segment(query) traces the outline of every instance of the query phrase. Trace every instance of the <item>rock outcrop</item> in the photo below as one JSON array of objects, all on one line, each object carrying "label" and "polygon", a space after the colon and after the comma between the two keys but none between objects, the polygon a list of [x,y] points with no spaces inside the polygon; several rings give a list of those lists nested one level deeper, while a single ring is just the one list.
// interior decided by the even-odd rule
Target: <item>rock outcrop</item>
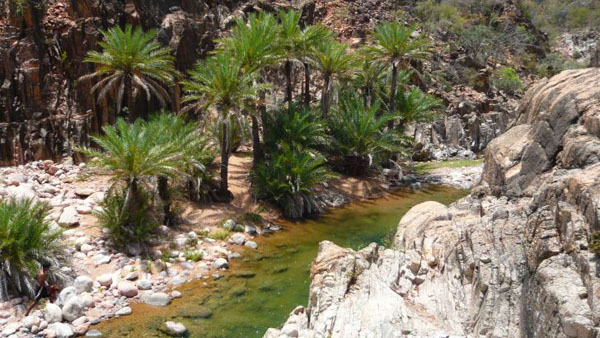
[{"label": "rock outcrop", "polygon": [[600,230],[600,158],[597,153],[600,139],[600,68],[564,72],[531,88],[521,103],[515,125],[506,133],[492,141],[486,152],[486,161],[481,183],[472,194],[448,207],[434,202],[423,203],[410,210],[401,220],[391,249],[372,244],[359,252],[341,248],[330,242],[323,242],[311,269],[312,278],[308,306],[295,309],[281,329],[270,329],[264,337],[398,337],[402,336],[535,337],[597,337],[600,333],[600,283],[598,258],[589,250],[593,233]]}]

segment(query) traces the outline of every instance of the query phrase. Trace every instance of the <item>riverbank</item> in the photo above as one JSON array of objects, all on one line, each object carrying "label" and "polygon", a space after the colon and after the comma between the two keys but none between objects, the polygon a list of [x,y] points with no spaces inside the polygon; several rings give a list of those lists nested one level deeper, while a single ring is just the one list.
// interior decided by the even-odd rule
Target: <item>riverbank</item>
[{"label": "riverbank", "polygon": [[[282,229],[276,223],[279,218],[277,211],[252,199],[248,174],[251,164],[251,157],[234,155],[231,160],[230,183],[235,199],[231,204],[213,204],[200,205],[179,201],[176,206],[181,212],[183,224],[175,228],[160,227],[162,239],[147,256],[130,249],[130,257],[113,249],[105,238],[91,213],[109,187],[109,177],[87,178],[85,165],[79,166],[47,162],[35,162],[22,167],[0,169],[3,180],[0,186],[0,196],[14,195],[47,201],[52,208],[51,217],[55,225],[69,229],[64,232],[68,253],[72,257],[71,266],[62,269],[76,277],[73,286],[64,289],[58,302],[61,307],[54,308],[54,317],[46,311],[38,310],[24,320],[23,315],[28,303],[27,299],[16,299],[0,305],[0,332],[5,336],[25,336],[36,333],[61,336],[86,333],[92,326],[104,320],[132,314],[132,303],[142,303],[165,306],[183,295],[179,290],[192,280],[207,283],[220,279],[230,264],[236,269],[244,270],[244,256],[250,254],[261,245],[260,235]],[[353,201],[384,196],[393,188],[381,178],[363,180],[352,178],[338,178],[319,188],[324,207],[339,207]],[[261,214],[262,219],[245,216]]]}]

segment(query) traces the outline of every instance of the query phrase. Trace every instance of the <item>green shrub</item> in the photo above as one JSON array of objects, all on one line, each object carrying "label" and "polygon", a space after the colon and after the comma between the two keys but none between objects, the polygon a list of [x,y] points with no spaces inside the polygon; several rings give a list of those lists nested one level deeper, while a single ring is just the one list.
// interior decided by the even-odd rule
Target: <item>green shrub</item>
[{"label": "green shrub", "polygon": [[590,240],[589,250],[595,254],[598,255],[600,255],[600,231],[594,231],[591,236],[591,242]]},{"label": "green shrub", "polygon": [[271,156],[270,160],[259,165],[254,174],[254,192],[259,198],[267,200],[280,207],[287,218],[302,218],[319,213],[323,210],[315,199],[314,186],[334,176],[326,166],[326,160],[320,155],[312,154],[306,150],[295,150],[284,144],[281,150]]},{"label": "green shrub", "polygon": [[286,145],[294,149],[319,148],[327,144],[331,139],[327,134],[326,128],[318,114],[309,110],[299,109],[295,105],[290,113],[287,108],[280,110],[276,110],[269,113],[263,117],[264,129],[264,142],[267,149],[274,151]]},{"label": "green shrub", "polygon": [[52,229],[51,224],[48,220],[48,208],[46,204],[41,203],[30,200],[18,200],[11,199],[0,202],[0,301],[7,301],[11,295],[34,297],[37,287],[36,278],[42,263],[47,262],[53,265],[49,273],[49,282],[53,284],[63,284],[69,277],[57,270],[61,262],[65,262],[60,241],[61,231],[57,229]]},{"label": "green shrub", "polygon": [[203,257],[203,253],[199,251],[187,251],[184,253],[184,257],[188,260],[196,262],[200,261]]},{"label": "green shrub", "polygon": [[397,115],[386,114],[380,115],[380,104],[376,101],[371,107],[366,108],[363,101],[356,95],[345,95],[341,101],[340,108],[334,111],[327,122],[335,139],[334,144],[334,153],[344,159],[341,169],[351,175],[358,176],[365,175],[370,167],[379,167],[382,162],[394,156],[407,155],[407,149],[409,141],[402,132],[395,128],[390,129],[386,128],[389,121],[400,119]]},{"label": "green shrub", "polygon": [[153,209],[150,195],[144,190],[140,190],[140,193],[136,208],[132,210],[126,207],[126,191],[117,187],[109,191],[100,205],[100,209],[94,213],[102,227],[107,229],[109,234],[115,245],[119,247],[126,248],[128,244],[137,243],[145,243],[153,234],[158,225],[158,223],[154,216],[156,213]]},{"label": "green shrub", "polygon": [[220,240],[224,240],[225,239],[231,234],[231,230],[223,229],[219,229],[215,231],[207,234],[206,237],[209,238]]},{"label": "green shrub", "polygon": [[513,68],[505,67],[495,72],[492,77],[492,84],[498,89],[508,93],[515,93],[523,89],[523,84],[517,72]]}]

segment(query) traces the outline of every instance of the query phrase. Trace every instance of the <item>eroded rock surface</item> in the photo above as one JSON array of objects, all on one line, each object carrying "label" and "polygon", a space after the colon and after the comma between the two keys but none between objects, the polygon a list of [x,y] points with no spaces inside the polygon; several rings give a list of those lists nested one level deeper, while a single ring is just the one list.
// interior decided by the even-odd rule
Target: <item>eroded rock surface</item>
[{"label": "eroded rock surface", "polygon": [[600,228],[600,159],[597,152],[600,133],[600,68],[564,72],[531,88],[521,103],[515,126],[490,144],[486,151],[486,162],[481,183],[472,194],[449,207],[433,202],[426,202],[411,209],[401,220],[391,249],[373,244],[357,252],[341,248],[330,242],[323,242],[311,269],[312,278],[308,306],[295,309],[281,329],[270,329],[264,337],[424,337],[433,336],[504,337],[597,337],[600,333],[598,258],[588,250],[592,234]]}]

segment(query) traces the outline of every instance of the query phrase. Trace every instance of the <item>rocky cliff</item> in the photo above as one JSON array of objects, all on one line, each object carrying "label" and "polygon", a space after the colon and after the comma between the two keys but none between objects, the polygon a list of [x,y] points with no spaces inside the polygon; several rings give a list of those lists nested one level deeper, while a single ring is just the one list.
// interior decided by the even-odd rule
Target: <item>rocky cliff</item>
[{"label": "rocky cliff", "polygon": [[422,336],[547,337],[597,337],[600,333],[600,284],[598,259],[590,250],[593,235],[600,227],[600,68],[564,72],[533,86],[522,101],[513,127],[491,142],[486,151],[486,161],[481,183],[471,195],[448,207],[434,202],[428,202],[414,207],[401,219],[392,248],[386,248],[373,244],[358,252],[341,248],[330,242],[323,242],[311,269],[311,282],[308,306],[295,309],[281,329],[270,329],[264,337],[379,337]]},{"label": "rocky cliff", "polygon": [[[158,30],[160,42],[173,48],[177,70],[184,72],[213,48],[213,40],[227,30],[235,18],[260,9],[275,11],[280,8],[293,7],[303,9],[305,22],[321,22],[337,32],[339,37],[357,47],[366,41],[368,33],[376,22],[393,19],[401,12],[409,14],[405,19],[410,23],[416,20],[410,16],[416,2],[410,1],[376,0],[354,1],[299,0],[276,2],[248,0],[33,0],[0,0],[0,165],[15,165],[34,160],[55,159],[73,155],[72,148],[74,144],[87,145],[89,134],[100,130],[100,126],[110,122],[115,104],[99,102],[89,93],[92,83],[76,81],[83,75],[93,71],[93,65],[82,63],[87,51],[98,48],[100,30],[127,23]],[[408,133],[417,140],[416,160],[444,159],[455,156],[470,157],[484,149],[492,138],[502,133],[512,117],[508,108],[512,99],[501,94],[489,92],[489,88],[478,91],[458,86],[449,92],[435,86],[430,90],[443,98],[448,107],[445,116],[433,124],[421,124],[409,129]],[[447,54],[441,43],[432,64],[420,65],[429,73],[450,73],[464,58]],[[532,29],[511,0],[494,7],[498,17]],[[152,111],[158,104],[141,99],[135,104],[141,109]],[[179,87],[171,90],[173,110],[179,107]],[[484,78],[490,75],[489,66],[479,74]],[[302,80],[295,79],[299,86]]]}]

